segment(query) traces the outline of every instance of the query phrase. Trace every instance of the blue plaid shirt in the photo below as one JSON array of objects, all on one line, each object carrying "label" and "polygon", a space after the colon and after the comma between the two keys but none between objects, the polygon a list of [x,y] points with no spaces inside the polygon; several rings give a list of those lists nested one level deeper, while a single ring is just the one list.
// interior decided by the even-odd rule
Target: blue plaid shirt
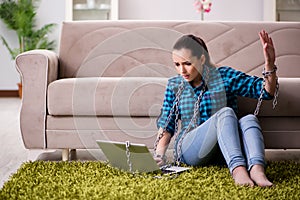
[{"label": "blue plaid shirt", "polygon": [[[223,107],[230,107],[237,113],[238,109],[237,102],[237,96],[249,97],[258,99],[261,91],[263,79],[255,76],[250,76],[227,66],[218,68],[210,67],[208,80],[199,106],[200,114],[197,119],[197,126],[208,120],[211,116]],[[161,127],[173,135],[175,130],[175,113],[172,113],[169,124],[165,124],[172,108],[177,92],[182,81],[184,82],[184,89],[180,97],[179,104],[179,118],[181,121],[181,132],[178,134],[181,135],[187,128],[193,116],[195,103],[204,86],[204,82],[200,86],[193,88],[188,82],[183,79],[181,75],[178,75],[169,79],[168,84],[166,88],[164,100],[160,115],[157,120],[157,128]],[[265,91],[264,92],[263,99],[272,99],[271,95]],[[205,72],[203,77],[206,77]]]}]

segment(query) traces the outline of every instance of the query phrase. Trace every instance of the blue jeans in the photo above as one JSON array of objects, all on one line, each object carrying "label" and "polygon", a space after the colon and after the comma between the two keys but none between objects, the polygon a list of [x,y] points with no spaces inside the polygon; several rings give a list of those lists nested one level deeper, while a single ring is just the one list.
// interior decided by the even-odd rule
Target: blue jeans
[{"label": "blue jeans", "polygon": [[254,115],[248,115],[238,120],[233,110],[229,107],[225,107],[220,110],[205,122],[187,134],[182,142],[181,153],[181,160],[188,165],[196,166],[216,163],[215,159],[219,159],[218,154],[220,149],[224,158],[231,173],[232,173],[233,169],[239,166],[245,166],[249,171],[253,165],[259,164],[265,166],[264,143],[258,120]]}]

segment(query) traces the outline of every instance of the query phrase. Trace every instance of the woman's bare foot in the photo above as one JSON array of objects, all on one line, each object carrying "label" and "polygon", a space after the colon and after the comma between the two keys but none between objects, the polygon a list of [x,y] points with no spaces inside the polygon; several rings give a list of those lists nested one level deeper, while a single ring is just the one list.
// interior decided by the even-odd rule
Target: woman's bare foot
[{"label": "woman's bare foot", "polygon": [[258,186],[263,187],[270,187],[274,184],[268,180],[265,174],[264,167],[261,165],[255,165],[251,168],[250,172],[250,176],[251,178]]},{"label": "woman's bare foot", "polygon": [[233,170],[232,175],[234,180],[237,185],[246,186],[254,187],[254,183],[249,176],[249,175],[246,168],[243,166],[239,166],[237,167]]}]

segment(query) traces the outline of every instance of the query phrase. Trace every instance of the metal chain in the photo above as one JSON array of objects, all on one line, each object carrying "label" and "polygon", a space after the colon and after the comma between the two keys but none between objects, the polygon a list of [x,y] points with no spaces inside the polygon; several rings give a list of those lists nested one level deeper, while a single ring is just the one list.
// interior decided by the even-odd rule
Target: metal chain
[{"label": "metal chain", "polygon": [[[193,125],[195,128],[197,125],[197,121],[199,114],[199,110],[200,102],[205,91],[205,89],[203,89],[198,97],[196,102],[194,106],[194,113],[192,118],[187,128],[182,135],[178,142],[177,147],[175,146],[176,144],[176,142],[175,142],[173,151],[175,164],[178,166],[180,164],[181,160],[181,151],[182,143],[184,138],[191,129]],[[176,141],[178,136],[180,135],[178,133],[175,138],[175,141]],[[175,151],[175,149],[176,149],[178,150]]]},{"label": "metal chain", "polygon": [[163,128],[159,128],[157,137],[154,143],[154,154],[156,154],[157,147],[160,140],[163,136],[164,129]]},{"label": "metal chain", "polygon": [[[183,134],[183,135],[178,143],[179,148],[176,154],[176,150],[177,148],[174,146],[173,155],[174,153],[174,162],[178,165],[180,164],[181,154],[181,148],[183,139],[190,129],[191,129],[192,125],[197,126],[197,117],[199,114],[199,110],[200,102],[205,91],[207,84],[209,80],[209,71],[208,67],[206,67],[207,71],[205,84],[202,89],[195,103],[193,116],[187,128]],[[175,99],[171,110],[165,124],[164,128],[160,128],[158,132],[158,136],[154,144],[154,153],[156,153],[157,146],[159,142],[159,141],[163,136],[163,134],[165,130],[171,119],[171,117],[175,110],[175,132],[174,130],[175,136],[175,141],[176,141],[178,136],[179,136],[178,128],[179,112],[179,104],[180,96],[184,88],[184,82],[182,81],[177,92],[175,96]],[[176,145],[176,142],[173,144]]]},{"label": "metal chain", "polygon": [[184,81],[182,81],[179,86],[179,88],[177,92],[176,93],[174,102],[169,114],[169,115],[163,128],[159,128],[158,133],[158,135],[154,143],[154,153],[156,153],[157,147],[160,140],[163,136],[164,131],[165,131],[168,124],[170,123],[171,119],[173,113],[175,113],[175,128],[174,132],[175,134],[178,130],[179,110],[178,112],[179,102],[179,101],[182,91],[183,93],[184,85]]},{"label": "metal chain", "polygon": [[182,91],[178,93],[178,95],[175,108],[175,128],[174,133],[177,133],[178,132],[178,128],[179,114],[179,102],[181,94],[183,90],[183,86],[180,90]]},{"label": "metal chain", "polygon": [[266,82],[265,84],[265,79],[263,79],[262,86],[260,93],[260,96],[259,96],[256,108],[254,112],[254,115],[257,116],[260,110],[261,105],[263,100],[263,95],[265,86]]},{"label": "metal chain", "polygon": [[[178,142],[177,147],[177,148],[174,146],[174,157],[175,163],[177,166],[180,165],[181,159],[181,153],[183,140],[190,130],[191,130],[192,126],[196,127],[198,126],[197,119],[198,119],[200,110],[199,111],[200,103],[200,102],[208,84],[210,72],[209,74],[209,69],[210,68],[206,67],[207,71],[206,78],[202,89],[195,103],[194,108],[194,113],[192,118],[187,128],[182,135]],[[178,134],[175,139],[176,141],[178,136]],[[177,149],[178,150],[176,152],[175,149]],[[176,145],[176,144],[177,143],[173,144]]]},{"label": "metal chain", "polygon": [[[179,165],[181,161],[181,151],[182,143],[184,138],[190,130],[192,126],[192,125],[197,126],[197,118],[199,111],[200,102],[205,91],[207,84],[209,80],[209,70],[207,66],[207,73],[206,82],[205,80],[206,85],[203,86],[202,90],[197,99],[194,106],[194,111],[193,116],[187,128],[179,140],[177,146],[178,144],[177,148],[175,146],[173,151],[174,157],[174,161],[176,165]],[[158,136],[154,144],[154,152],[156,152],[157,146],[159,142],[159,141],[163,136],[163,134],[165,130],[171,119],[171,117],[175,110],[175,132],[174,130],[175,136],[175,141],[176,141],[178,136],[179,136],[178,129],[179,109],[178,111],[179,105],[179,101],[181,93],[182,93],[184,85],[182,81],[176,94],[176,97],[173,105],[166,122],[164,128],[160,128],[158,132]],[[263,100],[263,96],[265,85],[266,85],[265,80],[266,77],[264,77],[261,90],[260,92],[260,96],[255,110],[254,115],[258,115]],[[276,76],[276,86],[274,98],[273,103],[273,110],[278,103],[279,89],[278,76],[277,78]],[[178,149],[176,153],[175,149]],[[175,143],[174,145],[176,145],[176,142]]]},{"label": "metal chain", "polygon": [[[261,105],[263,100],[263,96],[264,90],[266,83],[265,79],[273,73],[277,71],[275,70],[273,70],[272,73],[270,73],[266,74],[265,70],[263,70],[263,73],[262,73],[264,77],[261,90],[260,92],[260,96],[258,100],[256,108],[254,112],[254,114],[256,117],[259,113]],[[274,110],[278,102],[279,91],[279,87],[278,78],[276,75],[276,85],[274,97],[273,102],[273,108]]]},{"label": "metal chain", "polygon": [[130,158],[131,153],[130,152],[129,148],[130,146],[130,142],[128,141],[126,141],[126,149],[127,163],[129,167],[129,170],[132,174],[132,164]]},{"label": "metal chain", "polygon": [[273,103],[273,108],[274,110],[278,102],[279,90],[279,88],[278,77],[276,77],[276,86],[274,98]]}]

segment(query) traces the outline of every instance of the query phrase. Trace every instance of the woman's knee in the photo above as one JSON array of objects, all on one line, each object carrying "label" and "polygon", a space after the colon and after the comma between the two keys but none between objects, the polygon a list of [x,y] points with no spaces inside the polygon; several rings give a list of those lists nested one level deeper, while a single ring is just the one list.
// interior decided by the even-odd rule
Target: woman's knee
[{"label": "woman's knee", "polygon": [[236,119],[236,115],[233,109],[229,107],[225,107],[221,109],[217,112],[218,117],[219,116],[228,116],[235,117]]},{"label": "woman's knee", "polygon": [[252,128],[256,128],[260,130],[261,132],[261,126],[260,128],[259,122],[256,116],[252,114],[248,114],[250,115],[247,115],[243,117],[239,120],[239,124],[242,131],[245,132],[247,129]]}]

